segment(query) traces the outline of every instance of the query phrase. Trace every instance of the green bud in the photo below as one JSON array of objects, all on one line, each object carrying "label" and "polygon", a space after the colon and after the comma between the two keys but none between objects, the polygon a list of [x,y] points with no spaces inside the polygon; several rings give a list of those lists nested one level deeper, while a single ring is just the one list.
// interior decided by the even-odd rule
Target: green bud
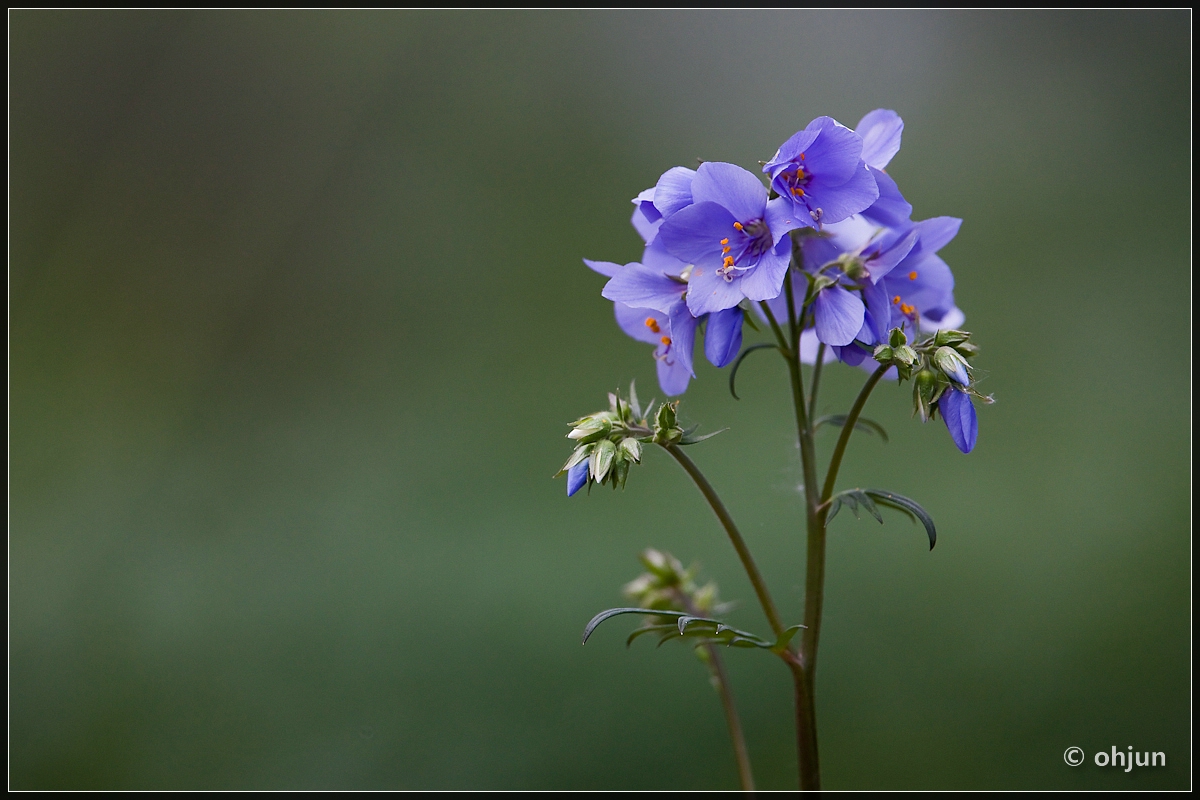
[{"label": "green bud", "polygon": [[954,346],[966,342],[970,336],[969,332],[954,329],[938,331],[934,338],[934,344],[937,346]]},{"label": "green bud", "polygon": [[874,357],[876,361],[882,364],[890,363],[894,357],[894,353],[891,347],[881,344],[876,347],[874,351]]},{"label": "green bud", "polygon": [[639,559],[653,575],[665,583],[661,585],[675,585],[680,581],[684,571],[682,564],[671,554],[651,548],[647,548],[640,554]]},{"label": "green bud", "polygon": [[589,468],[593,479],[599,483],[603,483],[611,468],[616,454],[616,447],[609,439],[603,439],[597,443],[589,457]]},{"label": "green bud", "polygon": [[964,342],[954,345],[954,349],[967,358],[973,357],[979,353],[980,349],[977,345],[967,342]]},{"label": "green bud", "polygon": [[594,445],[580,445],[573,451],[571,456],[559,471],[558,475],[562,475],[588,457]]},{"label": "green bud", "polygon": [[932,359],[934,365],[951,380],[961,385],[966,385],[969,381],[967,370],[967,362],[956,350],[948,346],[941,346],[934,353]]},{"label": "green bud", "polygon": [[914,415],[919,415],[923,423],[931,418],[931,406],[937,390],[937,374],[928,369],[921,369],[914,378],[914,391],[913,395],[914,405]]},{"label": "green bud", "polygon": [[654,425],[654,441],[662,445],[678,442],[682,437],[683,433],[677,424],[676,409],[677,403],[663,403],[657,412]]},{"label": "green bud", "polygon": [[915,364],[917,360],[917,354],[912,348],[905,344],[902,344],[894,349],[894,359],[901,364],[911,366]]},{"label": "green bud", "polygon": [[623,489],[625,485],[631,465],[630,461],[618,454],[614,461],[612,472],[612,482],[614,490],[618,485]]},{"label": "green bud", "polygon": [[612,424],[605,415],[593,415],[576,422],[573,430],[567,434],[567,438],[577,440],[582,444],[594,442],[605,438],[611,433]]},{"label": "green bud", "polygon": [[858,256],[847,253],[839,257],[837,261],[842,271],[845,275],[853,280],[859,280],[867,275],[867,271],[864,262]]},{"label": "green bud", "polygon": [[889,344],[894,348],[907,344],[907,338],[903,331],[899,328],[893,328],[889,334]]},{"label": "green bud", "polygon": [[620,448],[626,455],[629,459],[636,463],[640,463],[641,454],[642,450],[640,442],[633,438],[624,438],[620,444]]},{"label": "green bud", "polygon": [[825,275],[820,275],[813,278],[812,291],[813,295],[822,290],[838,283],[838,279]]}]

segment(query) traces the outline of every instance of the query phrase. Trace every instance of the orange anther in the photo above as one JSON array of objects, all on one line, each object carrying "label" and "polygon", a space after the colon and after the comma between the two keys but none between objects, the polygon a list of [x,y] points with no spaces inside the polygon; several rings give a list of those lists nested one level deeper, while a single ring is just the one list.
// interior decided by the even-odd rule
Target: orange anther
[{"label": "orange anther", "polygon": [[735,221],[732,226],[739,231],[743,230],[743,225],[739,222]]},{"label": "orange anther", "polygon": [[648,328],[653,332],[656,333],[660,332],[660,327],[656,319],[652,317],[647,317],[644,324]]},{"label": "orange anther", "polygon": [[901,301],[901,297],[897,294],[893,299],[893,304],[899,304]]},{"label": "orange anther", "polygon": [[729,241],[729,239],[727,238],[723,238],[720,242],[721,245],[728,245]]},{"label": "orange anther", "polygon": [[662,344],[666,346],[670,346],[672,342],[671,338],[668,336],[663,336],[660,340]]},{"label": "orange anther", "polygon": [[916,280],[918,274],[916,271],[912,271],[908,274],[908,278],[911,280]]},{"label": "orange anther", "polygon": [[730,256],[725,256],[723,263],[723,267],[730,268],[734,266],[734,259]]}]

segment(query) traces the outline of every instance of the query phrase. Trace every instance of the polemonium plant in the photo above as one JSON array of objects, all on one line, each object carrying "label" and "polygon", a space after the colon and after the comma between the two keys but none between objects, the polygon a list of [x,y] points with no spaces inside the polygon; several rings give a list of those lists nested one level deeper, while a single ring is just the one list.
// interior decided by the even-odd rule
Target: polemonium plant
[{"label": "polemonium plant", "polygon": [[[752,585],[770,633],[762,635],[725,625],[715,583],[697,587],[694,574],[669,554],[647,549],[640,558],[647,571],[624,588],[636,605],[603,610],[584,627],[583,642],[608,618],[639,615],[644,623],[629,635],[627,645],[646,635],[690,643],[707,668],[725,713],[742,788],[754,789],[750,759],[719,647],[743,648],[771,653],[791,672],[800,789],[821,789],[814,692],[824,593],[826,534],[840,509],[864,510],[882,524],[881,507],[902,512],[923,526],[932,551],[937,536],[932,516],[916,501],[886,489],[838,486],[839,473],[848,443],[856,430],[887,437],[881,425],[861,416],[869,397],[880,381],[912,382],[913,417],[943,420],[956,448],[971,453],[977,439],[976,403],[993,402],[977,390],[976,347],[955,302],[953,273],[938,252],[957,235],[962,220],[946,216],[913,221],[913,208],[885,169],[900,149],[903,122],[894,111],[879,109],[866,114],[853,131],[829,117],[819,117],[788,139],[762,167],[763,179],[732,163],[704,162],[695,170],[675,166],[633,199],[632,225],[645,244],[641,261],[624,264],[584,259],[589,267],[609,279],[600,294],[613,303],[617,323],[628,336],[653,346],[659,385],[669,399],[642,407],[632,383],[626,396],[610,392],[608,408],[575,420],[568,435],[576,447],[558,474],[566,476],[568,497],[599,483],[622,487],[648,447],[662,450],[684,469],[716,515]],[[717,367],[730,366],[729,388],[736,400],[735,374],[749,353],[774,350],[786,363],[803,472],[806,550],[803,621],[783,619],[741,533],[714,488],[684,449],[709,438],[679,426],[677,398],[695,377],[694,347],[699,332],[707,360]],[[869,372],[862,388],[845,414],[815,416],[822,369],[837,362]],[[840,429],[832,453],[821,477],[814,442],[819,428]],[[743,325],[766,334],[768,339],[743,346]]]}]

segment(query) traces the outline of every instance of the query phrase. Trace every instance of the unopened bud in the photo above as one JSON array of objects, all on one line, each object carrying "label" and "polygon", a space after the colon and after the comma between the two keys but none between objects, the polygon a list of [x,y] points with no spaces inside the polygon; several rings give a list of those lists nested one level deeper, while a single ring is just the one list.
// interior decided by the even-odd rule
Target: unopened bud
[{"label": "unopened bud", "polygon": [[874,351],[874,356],[875,360],[882,364],[890,363],[894,357],[894,351],[889,345],[878,345]]},{"label": "unopened bud", "polygon": [[919,415],[923,423],[931,418],[931,407],[937,387],[937,376],[933,371],[926,369],[921,369],[914,378],[914,391],[913,395],[914,407],[914,415]]},{"label": "unopened bud", "polygon": [[624,438],[620,444],[620,448],[627,456],[631,460],[636,463],[640,463],[641,454],[642,450],[640,442],[633,438]]},{"label": "unopened bud", "polygon": [[955,346],[967,341],[970,336],[969,332],[953,329],[941,330],[936,333],[934,340],[935,346]]},{"label": "unopened bud", "polygon": [[608,436],[612,429],[612,423],[603,416],[595,415],[584,419],[577,423],[572,431],[567,434],[567,438],[578,440],[581,443],[588,443],[598,441]]},{"label": "unopened bud", "polygon": [[593,479],[599,483],[603,483],[611,468],[616,454],[616,446],[609,440],[605,439],[598,442],[589,457],[589,466]]},{"label": "unopened bud", "polygon": [[907,338],[903,331],[899,328],[893,328],[889,334],[889,344],[894,348],[907,344]]},{"label": "unopened bud", "polygon": [[947,346],[941,346],[935,352],[932,359],[935,366],[940,370],[951,380],[963,386],[969,385],[969,379],[966,368],[968,363],[956,350]]}]

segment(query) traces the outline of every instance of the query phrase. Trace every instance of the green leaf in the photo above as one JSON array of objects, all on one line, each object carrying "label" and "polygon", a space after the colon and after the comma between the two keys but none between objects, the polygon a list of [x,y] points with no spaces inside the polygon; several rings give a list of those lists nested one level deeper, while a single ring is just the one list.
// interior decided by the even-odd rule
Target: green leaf
[{"label": "green leaf", "polygon": [[719,629],[722,624],[717,620],[695,616],[684,615],[678,618],[676,622],[680,634],[683,635],[687,632],[688,625],[694,622],[707,623],[712,625]]},{"label": "green leaf", "polygon": [[[859,417],[855,424],[855,429],[880,436],[885,443],[889,440],[887,432],[879,423],[863,417]],[[826,424],[842,427],[846,423],[847,415],[839,414],[835,415],[827,415],[820,417],[813,422],[813,431]]]},{"label": "green leaf", "polygon": [[677,444],[684,445],[689,445],[698,443],[715,436],[728,430],[728,428],[724,428],[701,436],[694,436],[687,432]]},{"label": "green leaf", "polygon": [[786,650],[791,641],[799,630],[806,628],[806,625],[798,624],[786,628],[779,636],[776,641],[770,648],[773,652],[780,653]]},{"label": "green leaf", "polygon": [[616,616],[633,613],[667,617],[674,617],[687,616],[685,612],[629,607],[607,609],[597,614],[585,627],[582,638],[582,643],[585,644],[597,627],[605,621]]},{"label": "green leaf", "polygon": [[931,551],[936,543],[936,530],[932,518],[921,505],[909,498],[884,490],[866,489],[862,492],[881,505],[904,512],[915,522],[919,520],[925,528],[930,544]]},{"label": "green leaf", "polygon": [[751,353],[757,350],[772,348],[778,350],[778,345],[767,343],[759,343],[748,347],[743,350],[734,363],[730,374],[729,385],[731,394],[735,400],[740,400],[735,390],[735,382],[737,373],[744,359]]},{"label": "green leaf", "polygon": [[664,624],[662,625],[655,625],[645,626],[635,629],[629,636],[626,641],[627,648],[631,646],[632,642],[637,638],[645,634],[659,632],[657,633],[668,632],[673,636],[676,629],[675,624]]}]

